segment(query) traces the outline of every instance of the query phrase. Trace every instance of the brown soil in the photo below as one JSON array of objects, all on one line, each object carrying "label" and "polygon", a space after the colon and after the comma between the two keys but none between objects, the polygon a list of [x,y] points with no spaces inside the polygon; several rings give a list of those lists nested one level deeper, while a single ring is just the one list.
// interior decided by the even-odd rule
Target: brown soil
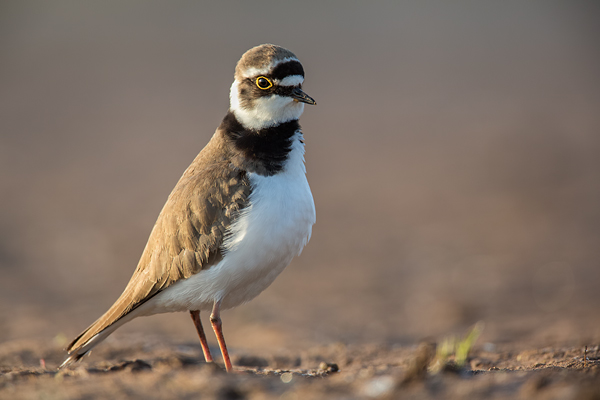
[{"label": "brown soil", "polygon": [[180,399],[311,399],[315,398],[376,399],[414,398],[423,399],[515,399],[597,399],[600,395],[600,356],[598,346],[588,348],[586,360],[583,348],[550,348],[512,351],[508,348],[490,349],[474,348],[465,368],[456,368],[450,363],[439,373],[426,372],[426,367],[431,360],[421,356],[430,345],[424,343],[417,347],[394,347],[379,345],[346,345],[338,343],[322,347],[313,347],[301,352],[249,354],[234,355],[235,373],[227,374],[220,365],[203,363],[199,345],[175,345],[155,342],[121,340],[101,347],[95,353],[95,361],[84,361],[71,368],[57,372],[56,367],[65,356],[57,347],[45,347],[33,342],[9,342],[0,346],[0,399],[105,399],[109,398]]}]

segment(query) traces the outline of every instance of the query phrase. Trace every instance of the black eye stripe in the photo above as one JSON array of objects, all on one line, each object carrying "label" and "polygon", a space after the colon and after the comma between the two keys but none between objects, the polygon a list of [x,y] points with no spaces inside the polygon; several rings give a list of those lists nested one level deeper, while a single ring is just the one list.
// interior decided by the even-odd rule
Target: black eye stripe
[{"label": "black eye stripe", "polygon": [[294,87],[278,86],[277,86],[275,90],[275,94],[282,96],[290,96]]},{"label": "black eye stripe", "polygon": [[282,63],[276,66],[273,71],[270,75],[273,79],[282,80],[286,77],[292,75],[300,75],[304,77],[304,71],[302,66],[300,62],[294,60]]}]

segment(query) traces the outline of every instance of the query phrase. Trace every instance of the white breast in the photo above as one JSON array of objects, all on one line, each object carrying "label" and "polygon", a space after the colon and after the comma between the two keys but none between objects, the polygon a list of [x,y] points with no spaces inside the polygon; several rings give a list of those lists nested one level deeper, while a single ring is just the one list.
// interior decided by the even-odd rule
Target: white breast
[{"label": "white breast", "polygon": [[210,310],[215,301],[222,300],[222,309],[234,307],[250,300],[266,289],[290,262],[294,256],[299,255],[311,236],[312,226],[316,220],[314,201],[305,175],[304,156],[304,145],[301,141],[303,135],[298,131],[294,136],[292,148],[283,170],[274,176],[261,176],[250,172],[249,177],[252,188],[249,205],[243,212],[239,219],[233,224],[223,246],[224,254],[223,260],[218,264],[170,287],[156,296],[148,313],[193,310]]}]

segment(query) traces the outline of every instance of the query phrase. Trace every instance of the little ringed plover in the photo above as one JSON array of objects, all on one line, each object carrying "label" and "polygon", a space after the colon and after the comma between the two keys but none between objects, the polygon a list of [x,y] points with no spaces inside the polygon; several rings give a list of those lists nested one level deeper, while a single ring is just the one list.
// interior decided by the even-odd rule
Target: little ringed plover
[{"label": "little ringed plover", "polygon": [[306,104],[317,104],[302,89],[305,74],[302,65],[292,52],[276,45],[264,44],[248,50],[237,63],[230,93],[230,107],[212,138],[185,171],[168,198],[153,228],[135,271],[124,291],[108,311],[72,341],[67,349],[69,355],[60,368],[81,358],[119,327],[136,317],[168,312],[189,311],[198,333],[206,362],[212,362],[212,358],[199,316],[200,311],[211,311],[210,320],[218,341],[227,371],[233,370],[223,336],[220,312],[249,301],[266,289],[307,243],[316,219],[315,208],[304,165],[304,141],[298,120]]}]

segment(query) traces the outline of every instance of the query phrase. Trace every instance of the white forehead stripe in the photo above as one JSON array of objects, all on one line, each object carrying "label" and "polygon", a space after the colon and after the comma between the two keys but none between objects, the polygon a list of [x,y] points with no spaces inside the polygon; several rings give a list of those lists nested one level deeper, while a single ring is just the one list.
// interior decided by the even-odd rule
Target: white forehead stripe
[{"label": "white forehead stripe", "polygon": [[243,77],[248,78],[261,75],[267,75],[279,64],[291,61],[295,61],[299,62],[298,58],[292,57],[286,57],[286,58],[275,60],[266,66],[261,68],[254,68],[256,67],[249,68],[243,72]]},{"label": "white forehead stripe", "polygon": [[287,76],[282,80],[277,83],[281,86],[297,86],[303,83],[304,79],[305,78],[301,75],[289,75],[291,76]]}]

